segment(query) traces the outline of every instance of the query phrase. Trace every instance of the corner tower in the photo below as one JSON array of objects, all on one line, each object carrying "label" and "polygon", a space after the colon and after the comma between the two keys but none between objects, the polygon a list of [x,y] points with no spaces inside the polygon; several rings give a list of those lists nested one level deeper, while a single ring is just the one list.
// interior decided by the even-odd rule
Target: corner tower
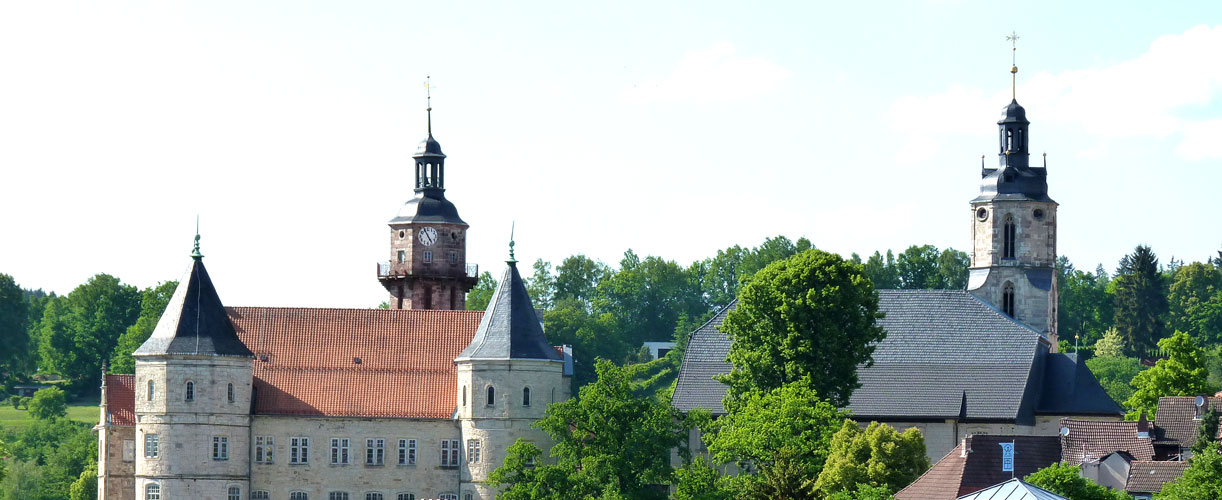
[{"label": "corner tower", "polygon": [[414,197],[405,203],[396,216],[389,221],[390,237],[390,261],[378,264],[378,279],[390,294],[389,305],[390,309],[426,309],[465,310],[465,295],[477,282],[478,266],[468,266],[466,259],[466,234],[469,226],[459,216],[454,204],[445,198],[445,155],[431,132],[431,103],[428,109],[428,136],[419,146],[414,155]]},{"label": "corner tower", "polygon": [[[1017,320],[1043,333],[1048,338],[1054,353],[1057,345],[1057,287],[1055,275],[1057,203],[1048,196],[1046,161],[1039,167],[1030,166],[1029,156],[1029,125],[1024,108],[1014,98],[1003,110],[999,123],[999,164],[993,168],[982,166],[981,194],[971,202],[973,244],[967,291]],[[1015,65],[1010,73],[1017,74]]]},{"label": "corner tower", "polygon": [[457,373],[458,395],[456,418],[460,421],[462,437],[461,447],[465,452],[460,469],[461,498],[492,500],[496,492],[484,483],[491,472],[505,460],[507,447],[520,438],[538,446],[547,458],[552,442],[549,435],[531,425],[542,418],[548,403],[569,400],[571,367],[567,346],[565,355],[549,344],[513,257],[511,241],[510,260],[471,342],[454,361]]},{"label": "corner tower", "polygon": [[191,266],[172,296],[152,335],[133,354],[135,362],[136,459],[135,466],[136,498],[187,498],[220,500],[246,497],[249,493],[250,453],[249,445],[252,393],[252,353],[239,339],[202,262],[197,235]]}]

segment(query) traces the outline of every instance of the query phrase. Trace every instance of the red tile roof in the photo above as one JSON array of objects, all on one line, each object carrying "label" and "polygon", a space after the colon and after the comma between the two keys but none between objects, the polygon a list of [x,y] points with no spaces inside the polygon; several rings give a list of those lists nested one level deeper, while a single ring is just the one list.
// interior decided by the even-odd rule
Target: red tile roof
[{"label": "red tile roof", "polygon": [[[894,496],[898,500],[950,500],[982,490],[1015,477],[1022,477],[1060,461],[1060,445],[1057,436],[974,435],[969,437],[922,476]],[[1015,444],[1014,472],[1002,471],[1002,442]],[[961,456],[965,445],[969,451],[966,457]]]},{"label": "red tile roof", "polygon": [[1076,465],[1088,460],[1098,459],[1116,451],[1125,451],[1137,460],[1152,460],[1154,453],[1151,439],[1137,437],[1138,422],[1130,421],[1095,421],[1063,418],[1060,425],[1069,429],[1068,435],[1061,437],[1062,461]]},{"label": "red tile roof", "polygon": [[110,424],[122,426],[134,426],[136,422],[134,410],[134,375],[127,374],[113,375],[107,374],[104,380],[106,387],[106,404]]},{"label": "red tile roof", "polygon": [[1135,460],[1131,464],[1129,477],[1125,489],[1131,493],[1156,493],[1161,491],[1164,483],[1175,480],[1182,476],[1189,463],[1185,461],[1155,461]]},{"label": "red tile roof", "polygon": [[453,361],[472,339],[483,313],[477,311],[287,308],[235,307],[227,310],[239,337],[254,354],[255,414],[416,418],[450,418],[455,409],[457,396],[456,373]]},{"label": "red tile roof", "polygon": [[[1170,441],[1184,448],[1190,448],[1195,444],[1201,423],[1196,415],[1195,396],[1177,396],[1175,397],[1161,397],[1158,404],[1158,408],[1155,418],[1154,425],[1160,432],[1160,441]],[[1208,404],[1218,411],[1222,411],[1222,398],[1207,397]]]},{"label": "red tile roof", "polygon": [[896,500],[954,500],[960,495],[959,491],[967,459],[962,455],[963,446],[962,442],[935,464],[914,482],[901,490],[894,495]]}]

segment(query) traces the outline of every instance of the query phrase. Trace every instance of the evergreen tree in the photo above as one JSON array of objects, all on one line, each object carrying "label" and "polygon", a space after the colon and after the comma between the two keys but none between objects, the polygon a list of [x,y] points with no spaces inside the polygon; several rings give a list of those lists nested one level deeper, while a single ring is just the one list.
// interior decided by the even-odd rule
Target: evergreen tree
[{"label": "evergreen tree", "polygon": [[1139,245],[1133,253],[1122,258],[1116,279],[1115,310],[1115,326],[1121,334],[1133,355],[1140,357],[1148,356],[1151,350],[1164,335],[1164,318],[1168,311],[1168,303],[1157,257],[1149,246]]}]

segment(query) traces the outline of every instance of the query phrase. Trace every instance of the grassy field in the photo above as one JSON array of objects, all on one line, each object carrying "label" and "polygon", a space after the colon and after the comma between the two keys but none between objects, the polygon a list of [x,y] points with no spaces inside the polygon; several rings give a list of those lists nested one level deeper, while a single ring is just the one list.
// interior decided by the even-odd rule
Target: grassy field
[{"label": "grassy field", "polygon": [[[26,410],[13,409],[10,405],[5,404],[0,409],[0,427],[6,430],[22,430],[33,423],[33,419]],[[96,403],[82,401],[68,407],[67,412],[70,419],[89,424],[96,424],[99,418],[98,407]]]}]

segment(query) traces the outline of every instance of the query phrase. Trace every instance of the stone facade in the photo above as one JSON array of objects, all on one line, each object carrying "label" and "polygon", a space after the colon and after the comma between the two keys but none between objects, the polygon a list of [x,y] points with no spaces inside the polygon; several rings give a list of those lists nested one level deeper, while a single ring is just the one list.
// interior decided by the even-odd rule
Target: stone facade
[{"label": "stone facade", "polygon": [[98,499],[135,500],[135,460],[136,456],[135,435],[135,426],[112,425],[100,425],[94,429],[99,433],[98,482]]},{"label": "stone facade", "polygon": [[[1055,276],[1057,203],[1050,201],[979,201],[972,203],[972,248],[968,291],[982,300],[1013,316],[1017,320],[1034,328],[1047,336],[1055,353],[1057,342],[1057,288]],[[1008,310],[1006,294],[1009,289],[1013,292],[1013,310]],[[1013,233],[1008,235],[1007,227],[1013,225]],[[1014,238],[1010,243],[1006,242],[1008,236]],[[1012,250],[1007,254],[1007,246],[1012,246]]]},{"label": "stone facade", "polygon": [[[390,226],[390,256],[389,273],[391,277],[383,281],[390,294],[390,307],[394,309],[432,309],[461,310],[465,308],[465,296],[470,287],[466,265],[466,234],[467,226],[459,224],[392,222]],[[427,235],[422,239],[420,231],[428,227]]]}]

